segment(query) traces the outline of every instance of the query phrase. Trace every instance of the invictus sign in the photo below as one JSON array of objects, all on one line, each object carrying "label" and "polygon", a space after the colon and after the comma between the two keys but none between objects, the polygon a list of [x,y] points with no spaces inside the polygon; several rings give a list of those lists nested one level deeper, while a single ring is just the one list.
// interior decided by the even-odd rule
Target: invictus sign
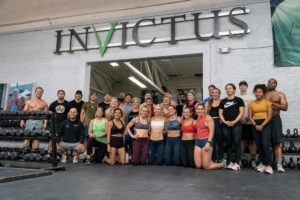
[{"label": "invictus sign", "polygon": [[[224,36],[228,36],[231,38],[242,37],[250,32],[247,23],[237,17],[239,15],[244,15],[249,13],[250,11],[244,7],[236,7],[228,11],[223,12],[219,9],[217,10],[211,10],[211,14],[203,14],[199,12],[166,17],[160,17],[160,19],[154,18],[144,18],[132,24],[128,22],[114,22],[110,23],[110,27],[97,28],[93,25],[85,27],[81,30],[67,29],[69,30],[56,30],[56,48],[54,52],[55,54],[68,53],[72,53],[75,51],[87,51],[93,49],[99,49],[101,56],[104,56],[105,52],[108,47],[118,47],[124,49],[132,45],[137,45],[143,47],[147,47],[155,43],[167,42],[172,45],[175,45],[178,41],[187,40],[192,40],[207,41],[211,39],[218,39]],[[170,37],[166,38],[159,38],[154,35],[152,38],[142,40],[139,36],[139,30],[144,27],[164,25],[166,24],[170,24]],[[187,22],[193,22],[192,28],[194,33],[193,35],[185,36],[176,36],[176,25],[179,23],[185,23]],[[221,32],[220,29],[220,23],[219,19],[222,17],[228,17],[230,22],[239,28],[238,30],[229,30]],[[213,20],[213,33],[200,33],[201,28],[199,22],[202,20],[209,20],[207,19]],[[111,43],[112,36],[116,30],[121,31],[119,42],[115,43]],[[89,44],[89,37],[94,37],[98,44]],[[100,38],[99,33],[102,32],[106,33],[106,38]],[[127,35],[131,31],[132,41],[129,41]],[[75,38],[79,45],[75,46],[73,42]],[[67,47],[62,47],[62,43],[67,43]],[[104,40],[104,43],[100,42]]]}]

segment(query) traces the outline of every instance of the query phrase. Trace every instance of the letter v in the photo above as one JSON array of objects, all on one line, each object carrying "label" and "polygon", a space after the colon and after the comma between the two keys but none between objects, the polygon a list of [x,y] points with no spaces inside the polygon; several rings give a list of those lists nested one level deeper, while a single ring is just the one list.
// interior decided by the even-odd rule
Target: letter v
[{"label": "letter v", "polygon": [[119,22],[115,22],[111,23],[111,28],[109,32],[103,45],[102,47],[102,44],[98,35],[94,26],[95,25],[92,25],[95,36],[97,41],[101,56],[103,57],[104,54],[107,46],[115,29],[115,27],[118,23]]}]

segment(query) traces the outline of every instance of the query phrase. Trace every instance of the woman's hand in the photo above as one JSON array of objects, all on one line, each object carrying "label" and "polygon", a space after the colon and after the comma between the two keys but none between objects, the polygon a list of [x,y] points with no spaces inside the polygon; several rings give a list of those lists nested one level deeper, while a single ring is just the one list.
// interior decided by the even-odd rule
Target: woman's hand
[{"label": "woman's hand", "polygon": [[110,152],[111,150],[110,144],[108,144],[107,147],[107,151]]},{"label": "woman's hand", "polygon": [[204,151],[207,151],[205,152],[209,151],[210,145],[211,144],[207,142],[205,146],[204,147]]}]

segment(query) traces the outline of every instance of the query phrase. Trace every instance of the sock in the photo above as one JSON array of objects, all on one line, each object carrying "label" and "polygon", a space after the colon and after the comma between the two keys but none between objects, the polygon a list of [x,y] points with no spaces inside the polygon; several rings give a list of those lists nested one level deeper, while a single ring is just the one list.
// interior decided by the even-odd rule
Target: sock
[{"label": "sock", "polygon": [[281,164],[282,160],[282,158],[276,158],[276,162],[277,164]]},{"label": "sock", "polygon": [[251,160],[255,160],[256,156],[255,154],[251,154]]}]

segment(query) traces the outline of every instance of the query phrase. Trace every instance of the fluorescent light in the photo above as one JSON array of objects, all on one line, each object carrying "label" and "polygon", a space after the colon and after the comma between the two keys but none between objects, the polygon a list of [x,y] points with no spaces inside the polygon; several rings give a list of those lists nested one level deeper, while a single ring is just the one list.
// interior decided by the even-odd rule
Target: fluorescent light
[{"label": "fluorescent light", "polygon": [[117,62],[108,63],[112,66],[115,67],[121,66],[117,63]]},{"label": "fluorescent light", "polygon": [[130,80],[137,85],[142,88],[147,88],[145,85],[135,78],[136,77],[131,76],[130,78],[129,76],[129,80]]}]

